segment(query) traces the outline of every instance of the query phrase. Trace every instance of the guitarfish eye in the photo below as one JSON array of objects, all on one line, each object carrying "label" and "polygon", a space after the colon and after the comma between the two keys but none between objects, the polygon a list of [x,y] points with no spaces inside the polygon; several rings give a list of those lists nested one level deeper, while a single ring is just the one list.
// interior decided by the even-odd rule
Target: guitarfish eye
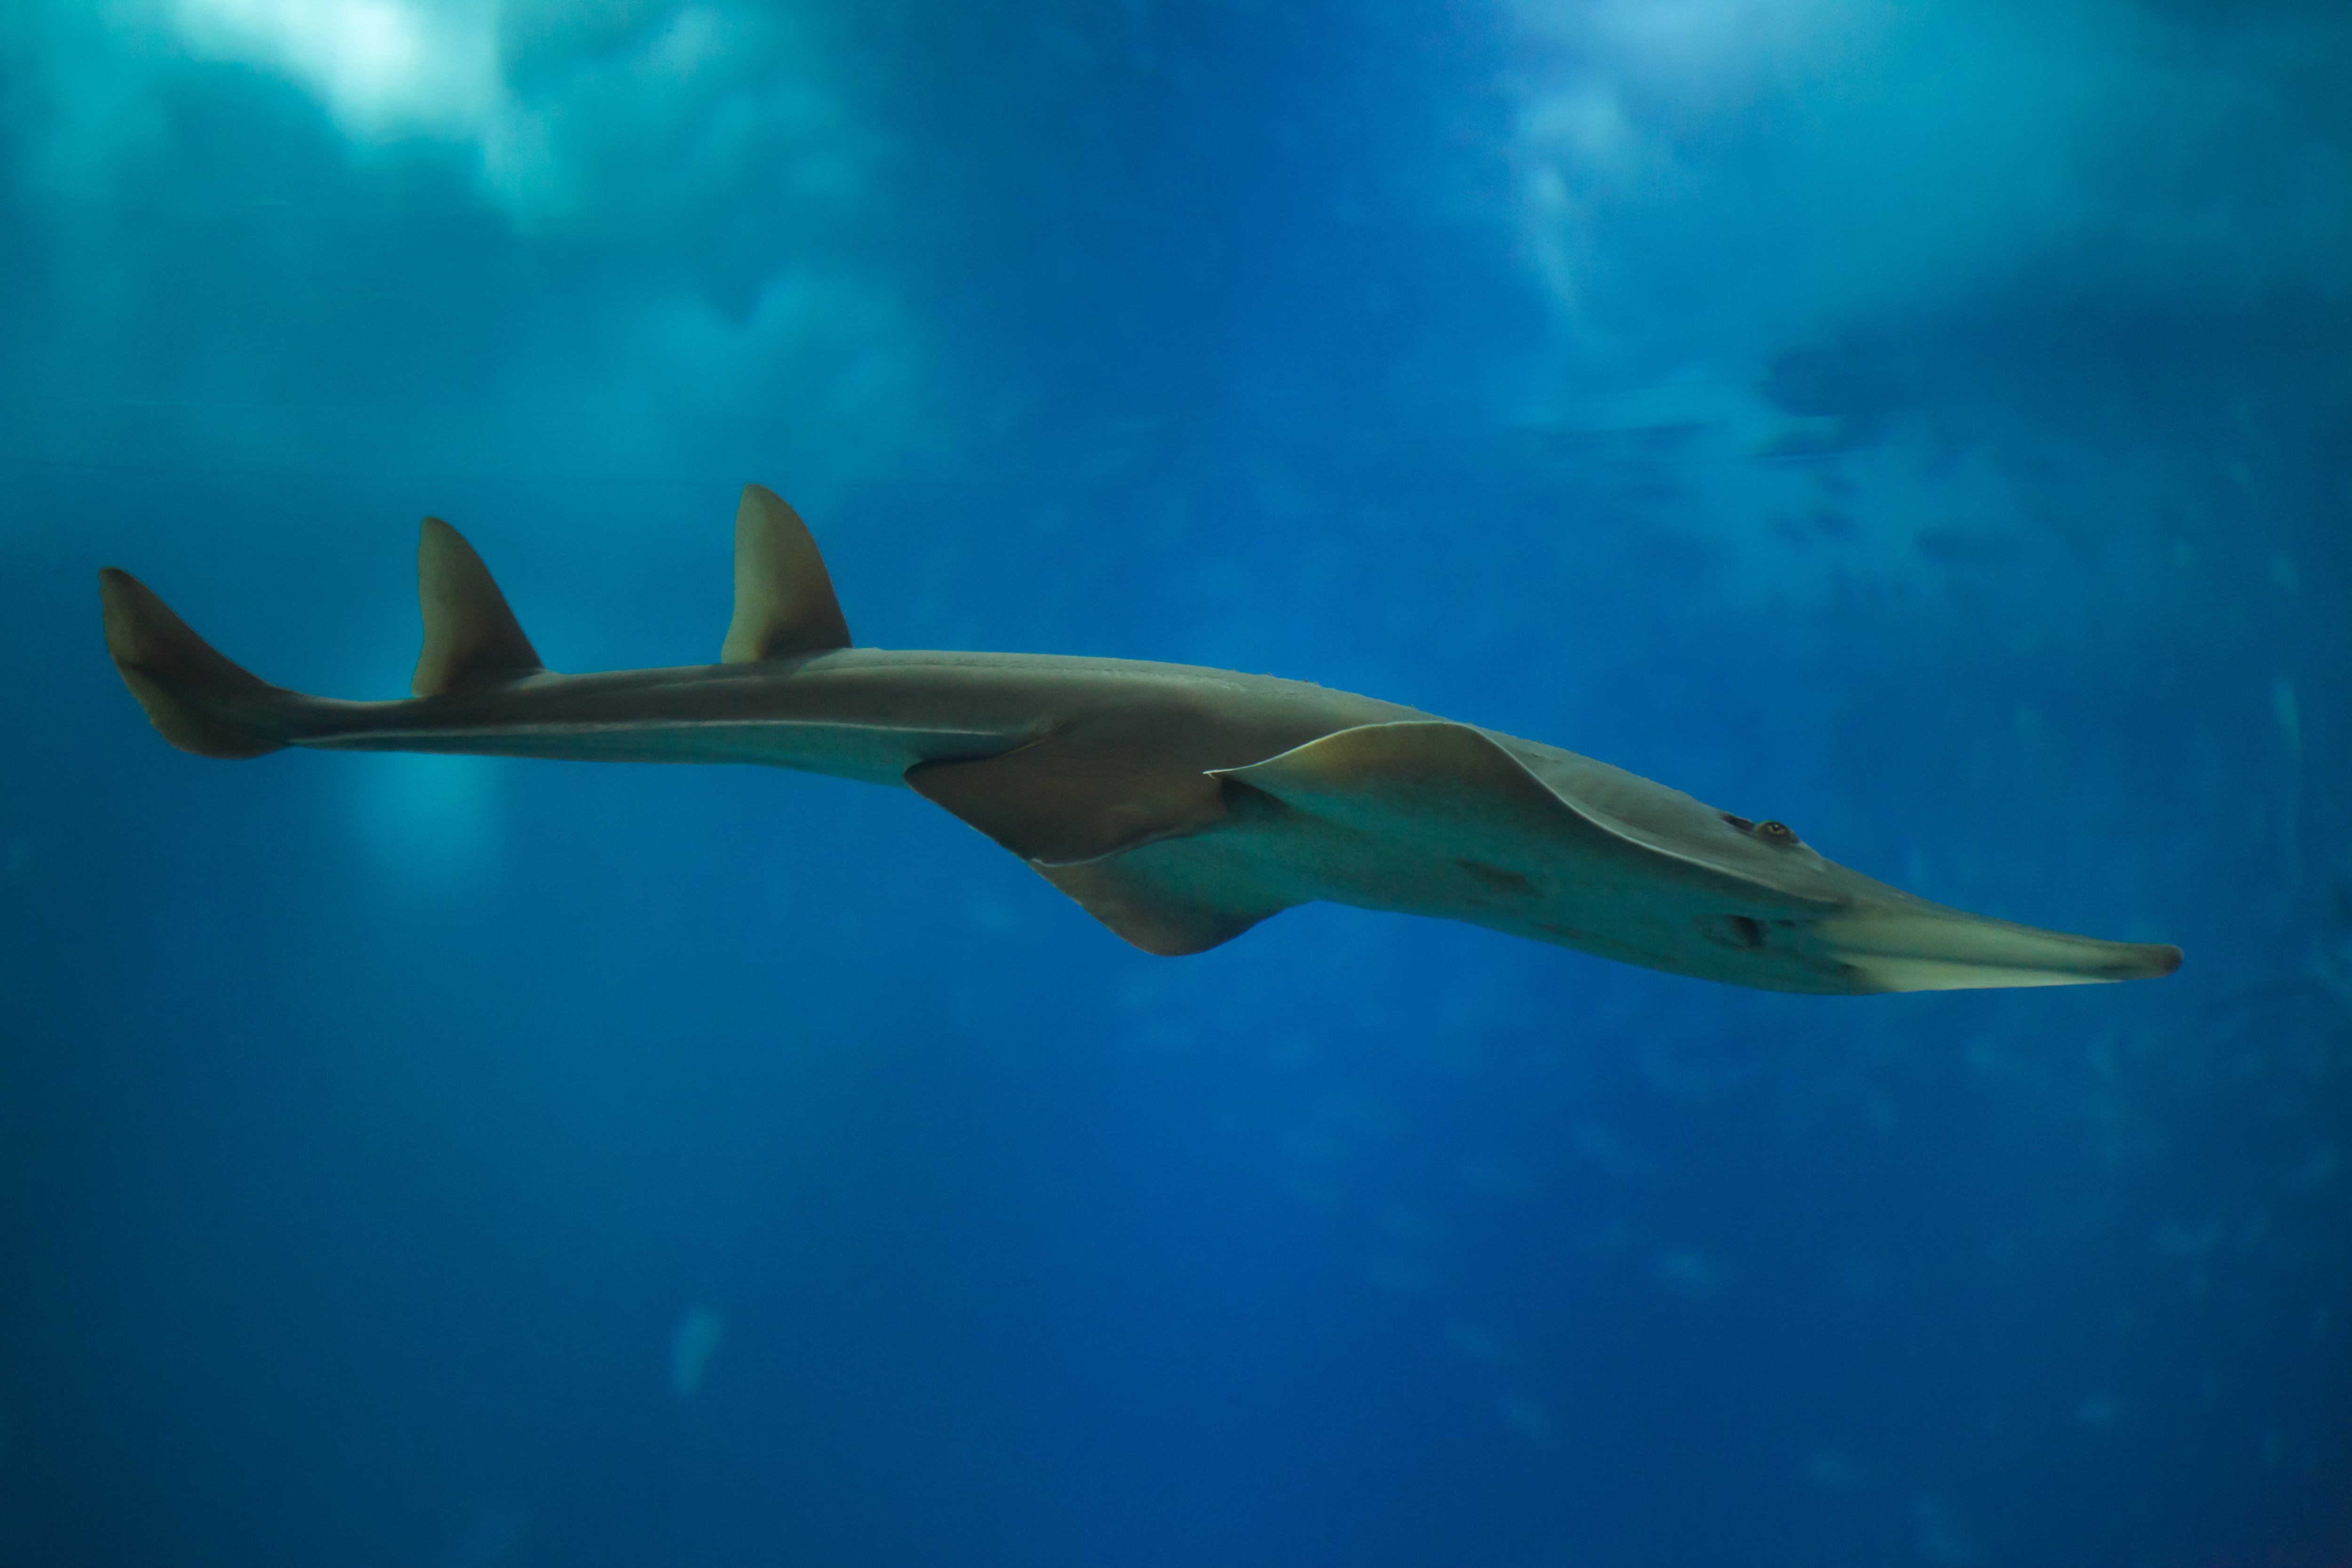
[{"label": "guitarfish eye", "polygon": [[1775,820],[1768,820],[1758,825],[1756,830],[1759,835],[1781,843],[1791,844],[1799,842],[1797,835],[1784,824]]}]

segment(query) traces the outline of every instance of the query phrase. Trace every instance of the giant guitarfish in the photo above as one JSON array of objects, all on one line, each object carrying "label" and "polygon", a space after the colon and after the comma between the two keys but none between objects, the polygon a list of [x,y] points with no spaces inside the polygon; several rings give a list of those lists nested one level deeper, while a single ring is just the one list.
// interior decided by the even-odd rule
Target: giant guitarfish
[{"label": "giant guitarfish", "polygon": [[106,641],[123,679],[167,740],[203,757],[248,758],[285,747],[474,753],[601,761],[761,763],[910,788],[1011,850],[1118,936],[1153,954],[1185,955],[1217,946],[1279,910],[1314,900],[1456,920],[1677,973],[1766,989],[1839,994],[2076,984],[2169,975],[2181,960],[2177,947],[2094,940],[1988,919],[1931,903],[1825,859],[1778,821],[1751,821],[1598,761],[1477,726],[1299,681],[1181,665],[1031,654],[885,651],[854,647],[818,548],[797,513],[772,491],[749,486],[738,511],[734,615],[717,665],[572,676],[547,670],[476,552],[445,521],[425,520],[418,556],[425,642],[409,700],[367,702],[326,700],[268,685],[217,653],[128,573],[101,572]]}]

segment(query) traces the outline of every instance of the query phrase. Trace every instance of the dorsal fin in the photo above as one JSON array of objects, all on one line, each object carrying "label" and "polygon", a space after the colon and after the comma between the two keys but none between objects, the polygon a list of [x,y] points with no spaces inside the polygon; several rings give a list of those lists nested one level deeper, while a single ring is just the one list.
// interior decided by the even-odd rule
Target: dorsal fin
[{"label": "dorsal fin", "polygon": [[423,650],[412,681],[412,690],[420,697],[511,680],[540,672],[544,667],[477,552],[447,522],[429,516],[423,521],[418,556],[419,590],[425,633]]},{"label": "dorsal fin", "polygon": [[723,663],[757,662],[849,647],[852,639],[819,550],[803,521],[789,504],[763,486],[751,484],[743,491],[737,520],[735,566],[735,608],[720,653]]}]

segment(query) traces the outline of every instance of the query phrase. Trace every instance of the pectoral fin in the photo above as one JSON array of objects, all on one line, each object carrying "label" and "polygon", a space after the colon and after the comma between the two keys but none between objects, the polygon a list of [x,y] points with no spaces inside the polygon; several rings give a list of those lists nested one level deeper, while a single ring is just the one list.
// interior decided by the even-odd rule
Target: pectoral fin
[{"label": "pectoral fin", "polygon": [[1111,748],[1096,748],[1068,735],[1048,735],[992,759],[919,763],[904,775],[910,787],[1013,852],[1118,935],[1144,951],[1164,956],[1185,955],[1215,947],[1297,900],[1263,885],[1249,875],[1244,854],[1215,851],[1218,837],[1196,837],[1226,820],[1223,786],[1206,772],[1149,766]]},{"label": "pectoral fin", "polygon": [[1486,733],[1469,725],[1418,720],[1347,729],[1249,766],[1222,770],[1215,775],[1246,784],[1296,810],[1379,835],[1386,840],[1412,839],[1460,852],[1566,836],[1621,854],[1633,847],[1574,808]]},{"label": "pectoral fin", "polygon": [[1054,734],[982,761],[924,763],[910,768],[904,776],[908,786],[1040,868],[1076,865],[1211,826],[1225,815],[1222,788],[1207,773],[1150,768]]},{"label": "pectoral fin", "polygon": [[1234,939],[1263,920],[1300,901],[1254,879],[1242,863],[1210,850],[1214,840],[1178,837],[1108,858],[1068,866],[1035,866],[1041,874],[1119,937],[1145,952],[1164,957],[1198,953]]}]

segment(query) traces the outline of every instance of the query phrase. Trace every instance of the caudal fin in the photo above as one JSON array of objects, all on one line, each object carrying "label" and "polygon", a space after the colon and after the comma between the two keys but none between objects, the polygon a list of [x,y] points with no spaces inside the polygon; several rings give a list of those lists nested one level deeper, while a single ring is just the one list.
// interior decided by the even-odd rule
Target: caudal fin
[{"label": "caudal fin", "polygon": [[100,574],[107,645],[121,675],[158,731],[175,746],[201,756],[241,760],[280,749],[288,743],[284,726],[290,709],[301,700],[296,694],[264,682],[216,652],[139,581],[119,569],[106,568]]}]

